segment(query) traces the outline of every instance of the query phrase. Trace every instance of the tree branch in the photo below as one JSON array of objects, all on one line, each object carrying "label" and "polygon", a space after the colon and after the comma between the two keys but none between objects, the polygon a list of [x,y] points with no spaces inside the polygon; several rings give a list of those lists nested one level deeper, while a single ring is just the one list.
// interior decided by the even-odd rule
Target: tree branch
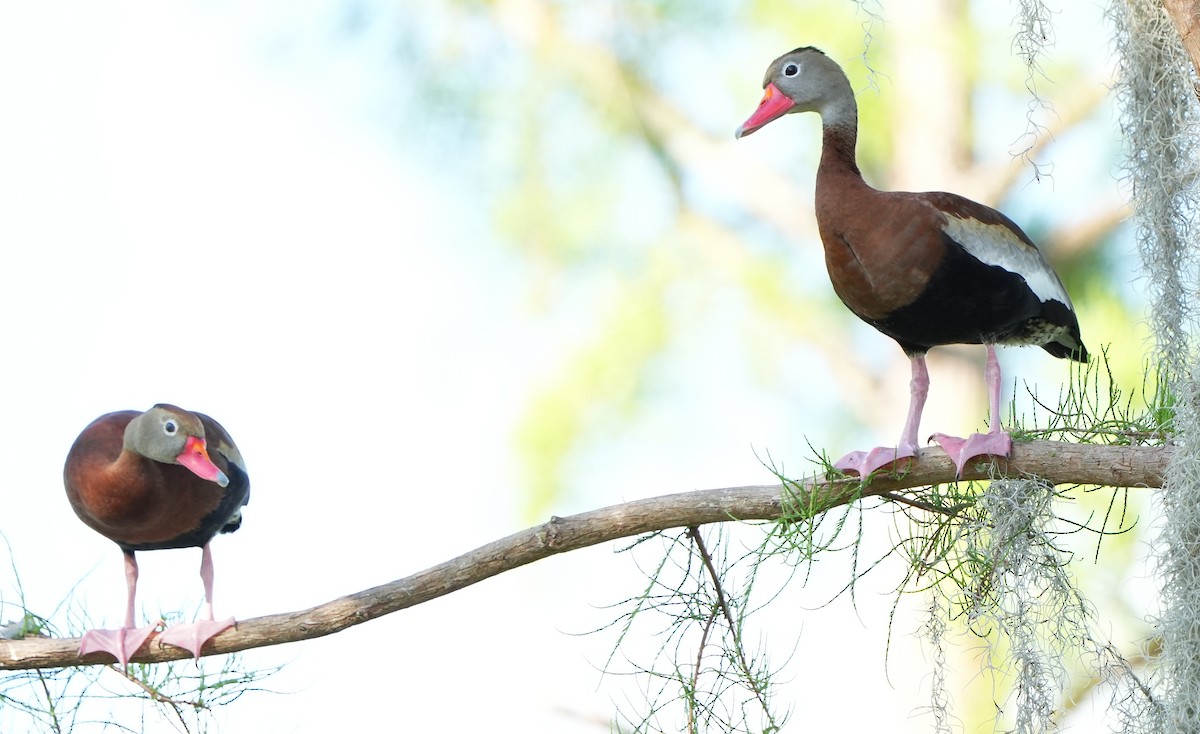
[{"label": "tree branch", "polygon": [[[923,448],[906,473],[876,477],[865,486],[854,480],[811,477],[781,485],[735,487],[693,491],[637,500],[550,521],[514,534],[407,577],[334,600],[306,610],[244,620],[213,638],[205,647],[205,655],[221,654],[320,637],[443,596],[491,577],[547,557],[609,541],[672,528],[741,520],[776,520],[801,508],[809,517],[859,499],[955,481],[953,464],[940,448]],[[964,472],[963,480],[985,480],[992,476],[1038,476],[1053,484],[1079,484],[1124,487],[1159,487],[1173,451],[1170,447],[1104,446],[1032,441],[1014,443],[1010,459],[972,462]],[[0,671],[102,664],[109,657],[101,653],[78,657],[79,638],[38,638],[21,640],[0,640]],[[132,661],[146,663],[184,659],[187,651],[157,644],[154,636]]]},{"label": "tree branch", "polygon": [[1200,75],[1200,3],[1196,0],[1164,0],[1164,6],[1180,34],[1183,45],[1191,60],[1196,71]]}]

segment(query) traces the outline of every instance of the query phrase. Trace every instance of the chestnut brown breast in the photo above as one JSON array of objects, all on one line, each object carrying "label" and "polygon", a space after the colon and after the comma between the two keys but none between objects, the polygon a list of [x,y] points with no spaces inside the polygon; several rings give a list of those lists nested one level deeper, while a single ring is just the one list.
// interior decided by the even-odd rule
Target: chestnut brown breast
[{"label": "chestnut brown breast", "polygon": [[84,523],[128,551],[202,546],[218,533],[234,531],[240,522],[240,508],[249,501],[249,481],[234,444],[223,428],[209,417],[197,414],[204,426],[212,461],[230,478],[226,488],[200,478],[183,466],[157,462],[124,449],[124,429],[139,413],[135,411],[120,411],[101,416],[84,429],[69,451],[64,470],[65,491],[76,514]]},{"label": "chestnut brown breast", "polygon": [[826,177],[818,182],[816,208],[818,227],[824,247],[827,268],[835,292],[851,311],[867,321],[879,320],[916,300],[926,288],[934,272],[945,256],[945,246],[940,234],[940,212],[919,200],[874,190],[857,178]]}]

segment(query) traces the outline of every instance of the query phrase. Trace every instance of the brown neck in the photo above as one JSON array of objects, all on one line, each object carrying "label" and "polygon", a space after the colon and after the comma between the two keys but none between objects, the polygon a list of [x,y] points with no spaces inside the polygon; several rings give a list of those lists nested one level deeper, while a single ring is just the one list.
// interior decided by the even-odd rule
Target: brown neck
[{"label": "brown neck", "polygon": [[848,176],[861,180],[862,176],[856,162],[856,147],[857,131],[854,126],[834,125],[824,125],[823,130],[823,139],[822,152],[819,167],[819,177],[839,176],[838,177]]}]

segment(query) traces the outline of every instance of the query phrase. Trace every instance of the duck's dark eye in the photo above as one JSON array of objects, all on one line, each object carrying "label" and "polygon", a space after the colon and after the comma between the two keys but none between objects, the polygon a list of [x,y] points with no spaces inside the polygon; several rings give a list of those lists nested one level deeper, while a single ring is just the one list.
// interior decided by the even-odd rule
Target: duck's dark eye
[{"label": "duck's dark eye", "polygon": [[797,75],[799,71],[799,65],[792,63],[790,63],[784,67],[783,72],[785,76],[789,77],[793,77]]},{"label": "duck's dark eye", "polygon": [[165,434],[169,436],[173,436],[177,433],[178,429],[177,423],[173,420],[168,420],[163,423],[163,429]]}]

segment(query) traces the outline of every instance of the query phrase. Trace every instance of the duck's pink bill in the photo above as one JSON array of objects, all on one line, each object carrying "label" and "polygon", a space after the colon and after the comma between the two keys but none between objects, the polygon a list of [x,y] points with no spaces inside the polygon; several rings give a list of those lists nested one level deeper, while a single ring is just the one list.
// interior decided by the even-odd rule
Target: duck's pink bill
[{"label": "duck's pink bill", "polygon": [[192,436],[188,438],[183,451],[176,458],[177,463],[187,468],[202,479],[215,482],[222,487],[227,486],[229,482],[228,477],[213,463],[208,454],[205,440]]},{"label": "duck's pink bill", "polygon": [[790,109],[795,106],[795,102],[779,91],[772,82],[766,86],[764,95],[757,110],[735,131],[735,137],[740,138],[755,131],[784,114]]}]

